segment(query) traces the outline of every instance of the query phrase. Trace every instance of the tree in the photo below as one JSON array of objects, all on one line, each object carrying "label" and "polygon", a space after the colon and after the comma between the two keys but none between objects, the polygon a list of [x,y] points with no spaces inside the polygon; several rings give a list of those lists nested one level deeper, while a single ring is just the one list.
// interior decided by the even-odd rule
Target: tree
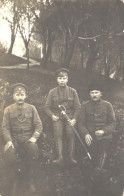
[{"label": "tree", "polygon": [[8,50],[8,54],[9,52],[11,55],[13,48],[16,37],[18,29],[19,16],[20,16],[19,10],[17,6],[15,1],[14,0],[8,1],[10,0],[4,0],[2,1],[1,2],[1,7],[3,10],[2,9],[3,13],[3,19],[5,19],[8,23],[10,27],[11,33],[11,39],[10,46]]},{"label": "tree", "polygon": [[19,6],[20,12],[20,19],[18,23],[18,28],[21,35],[22,39],[23,40],[26,51],[27,63],[27,68],[29,71],[29,46],[28,48],[30,40],[33,32],[34,24],[35,19],[34,16],[30,10],[30,7],[29,9],[28,4],[24,4],[26,3],[22,1],[18,6]]},{"label": "tree", "polygon": [[32,13],[35,17],[35,30],[34,30],[36,34],[39,34],[43,49],[42,51],[43,53],[43,57],[40,64],[43,64],[44,67],[46,67],[47,63],[50,58],[52,49],[52,45],[56,36],[56,32],[57,32],[56,28],[58,28],[57,26],[56,19],[54,15],[57,9],[57,7],[56,3],[53,2],[55,1],[48,1],[50,0],[45,1],[41,1],[33,0],[29,2],[28,1],[28,6],[29,6]]}]

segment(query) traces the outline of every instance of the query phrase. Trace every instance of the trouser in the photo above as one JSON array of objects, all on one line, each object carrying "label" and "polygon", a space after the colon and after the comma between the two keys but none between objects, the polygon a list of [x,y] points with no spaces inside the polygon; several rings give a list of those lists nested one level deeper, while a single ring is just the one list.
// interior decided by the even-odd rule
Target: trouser
[{"label": "trouser", "polygon": [[28,141],[29,142],[19,143],[15,141],[14,144],[14,148],[10,147],[5,153],[5,159],[6,165],[10,167],[13,166],[14,166],[20,162],[20,159],[24,159],[25,158],[27,160],[28,164],[32,166],[34,161],[34,160],[38,159],[38,147],[36,143],[32,143]]},{"label": "trouser", "polygon": [[95,168],[96,167],[100,167],[102,169],[104,167],[107,157],[108,153],[110,152],[111,142],[111,141],[105,139],[99,140],[98,140],[95,138],[94,137],[91,144],[88,148],[92,158],[92,162]]},{"label": "trouser", "polygon": [[[19,175],[21,172],[26,176],[24,177],[28,177],[28,179],[29,183],[35,180],[36,170],[38,162],[38,148],[37,144],[32,143],[28,141],[29,142],[19,143],[15,141],[14,144],[14,148],[11,147],[6,151],[4,155],[5,157],[5,162],[7,175],[9,183],[8,187],[9,185],[10,193],[12,190],[15,182],[16,183],[19,179]],[[14,193],[9,194],[14,196]],[[24,168],[24,171],[20,171],[23,170]],[[24,164],[25,162],[25,166]],[[16,193],[15,194],[16,196]]]},{"label": "trouser", "polygon": [[[63,136],[67,135],[66,136],[66,138],[68,146],[69,158],[72,158],[74,153],[75,139],[74,133],[71,126],[70,127],[66,119],[62,119],[60,120],[59,120],[55,122],[53,122],[53,129],[54,137],[56,145],[56,150],[58,151],[58,155],[59,157],[63,157]],[[65,137],[64,140],[65,142]],[[65,130],[65,134],[64,132]]]}]

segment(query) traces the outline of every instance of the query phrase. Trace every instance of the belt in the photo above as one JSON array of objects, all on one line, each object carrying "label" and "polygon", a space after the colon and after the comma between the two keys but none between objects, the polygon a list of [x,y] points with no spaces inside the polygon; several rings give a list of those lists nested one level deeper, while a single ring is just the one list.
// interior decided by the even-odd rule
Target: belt
[{"label": "belt", "polygon": [[31,133],[33,131],[29,130],[17,130],[12,132],[14,133],[12,134],[18,134]]}]

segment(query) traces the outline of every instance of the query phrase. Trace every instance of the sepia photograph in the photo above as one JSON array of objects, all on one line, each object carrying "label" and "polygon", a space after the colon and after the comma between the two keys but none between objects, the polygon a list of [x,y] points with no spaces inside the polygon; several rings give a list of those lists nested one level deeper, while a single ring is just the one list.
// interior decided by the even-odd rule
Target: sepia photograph
[{"label": "sepia photograph", "polygon": [[0,0],[0,196],[124,196],[124,0]]}]

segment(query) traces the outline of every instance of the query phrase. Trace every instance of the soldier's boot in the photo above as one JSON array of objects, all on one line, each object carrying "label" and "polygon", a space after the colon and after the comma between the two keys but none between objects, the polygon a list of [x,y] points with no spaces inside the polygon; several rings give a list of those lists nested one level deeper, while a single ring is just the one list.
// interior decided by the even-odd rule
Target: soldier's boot
[{"label": "soldier's boot", "polygon": [[33,170],[30,168],[28,176],[29,180],[28,181],[29,190],[31,193],[35,193],[36,191],[36,186],[34,178],[34,170]]},{"label": "soldier's boot", "polygon": [[58,154],[58,157],[55,161],[54,159],[52,163],[54,164],[63,165],[63,153],[62,155],[63,148],[62,139],[57,139],[56,144],[56,150]]},{"label": "soldier's boot", "polygon": [[39,163],[38,159],[37,158],[33,160],[30,161],[32,162],[28,169],[28,183],[30,192],[34,194],[37,192],[37,188],[36,184],[37,180],[37,176],[40,170]]},{"label": "soldier's boot", "polygon": [[14,180],[11,185],[11,189],[9,195],[12,196],[17,196],[18,192],[19,185],[18,184],[18,179],[16,180]]},{"label": "soldier's boot", "polygon": [[104,151],[101,155],[100,159],[98,163],[98,167],[97,165],[96,170],[98,172],[104,172],[105,171],[104,167],[106,162],[107,157],[107,153],[105,152]]},{"label": "soldier's boot", "polygon": [[69,144],[68,142],[69,152],[69,160],[71,163],[72,164],[77,164],[77,162],[74,158],[74,153],[75,145],[75,141],[73,137],[72,137],[70,138],[69,139]]},{"label": "soldier's boot", "polygon": [[8,192],[9,190],[8,195],[11,196],[17,196],[19,189],[18,191],[19,187],[19,177],[17,173],[16,169],[11,169],[10,173],[12,174],[10,175],[11,177],[9,185],[9,187]]}]

